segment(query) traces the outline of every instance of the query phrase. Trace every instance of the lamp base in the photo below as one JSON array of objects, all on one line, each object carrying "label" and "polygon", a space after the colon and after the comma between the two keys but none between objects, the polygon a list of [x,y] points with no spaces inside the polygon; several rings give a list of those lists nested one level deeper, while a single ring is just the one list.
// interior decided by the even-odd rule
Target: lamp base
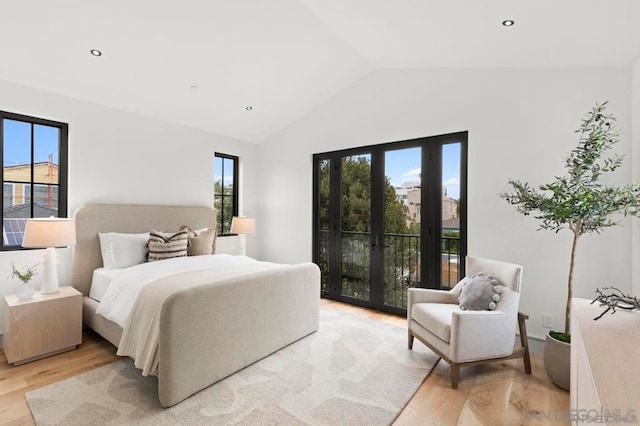
[{"label": "lamp base", "polygon": [[245,234],[239,234],[239,247],[238,254],[244,256],[246,256],[246,238]]},{"label": "lamp base", "polygon": [[45,252],[43,266],[44,264],[43,280],[40,291],[41,294],[49,294],[54,293],[59,291],[58,277],[57,270],[57,260],[55,250],[55,248],[51,247],[50,248],[46,248]]}]

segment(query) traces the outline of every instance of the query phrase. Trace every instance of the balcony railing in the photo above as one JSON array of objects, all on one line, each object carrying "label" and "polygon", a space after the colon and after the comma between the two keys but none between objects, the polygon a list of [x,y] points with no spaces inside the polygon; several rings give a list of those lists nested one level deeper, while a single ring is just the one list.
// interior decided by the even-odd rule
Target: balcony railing
[{"label": "balcony railing", "polygon": [[[412,234],[385,234],[384,239],[385,246],[383,271],[384,277],[384,305],[406,308],[407,298],[407,288],[420,286],[421,278],[420,252],[421,240],[420,235]],[[370,272],[371,235],[367,233],[357,232],[342,232],[342,263],[341,267],[342,295],[370,301],[370,288],[369,284]],[[441,288],[448,289],[454,286],[459,280],[458,255],[460,248],[460,241],[459,236],[444,235],[440,238],[442,242],[441,257]],[[320,231],[320,266],[322,273],[322,289],[327,291],[328,279],[328,231]]]}]

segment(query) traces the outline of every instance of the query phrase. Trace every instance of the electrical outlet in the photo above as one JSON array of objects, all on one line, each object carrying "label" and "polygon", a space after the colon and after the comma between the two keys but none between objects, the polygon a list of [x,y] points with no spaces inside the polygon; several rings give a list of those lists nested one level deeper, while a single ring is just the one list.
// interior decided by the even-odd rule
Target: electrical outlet
[{"label": "electrical outlet", "polygon": [[549,314],[543,314],[542,317],[542,326],[546,328],[552,328],[553,326],[553,315]]}]

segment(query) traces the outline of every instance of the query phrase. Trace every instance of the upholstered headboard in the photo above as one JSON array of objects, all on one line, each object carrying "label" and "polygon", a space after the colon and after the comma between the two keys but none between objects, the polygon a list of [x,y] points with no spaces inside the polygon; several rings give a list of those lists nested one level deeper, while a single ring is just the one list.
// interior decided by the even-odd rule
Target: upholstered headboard
[{"label": "upholstered headboard", "polygon": [[76,243],[73,256],[73,286],[88,297],[91,283],[92,274],[95,269],[103,266],[98,233],[107,232],[136,233],[149,232],[152,228],[162,231],[177,231],[181,225],[187,225],[195,229],[210,227],[215,227],[216,219],[214,210],[208,207],[200,206],[171,206],[116,204],[86,204],[81,206],[76,210],[74,215],[76,230]]}]

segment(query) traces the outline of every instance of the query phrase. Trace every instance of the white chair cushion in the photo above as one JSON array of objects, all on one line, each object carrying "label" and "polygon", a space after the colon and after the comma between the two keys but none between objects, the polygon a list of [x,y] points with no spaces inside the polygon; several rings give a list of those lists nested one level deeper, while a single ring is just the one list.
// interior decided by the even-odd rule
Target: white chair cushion
[{"label": "white chair cushion", "polygon": [[438,337],[445,342],[450,343],[452,316],[454,312],[460,312],[461,310],[458,305],[453,304],[435,303],[419,303],[412,306],[412,319],[419,323],[423,327]]},{"label": "white chair cushion", "polygon": [[495,278],[504,286],[509,288],[514,291],[519,292],[520,288],[522,271],[522,267],[519,265],[503,262],[487,259],[479,258],[471,256],[467,256],[466,261],[466,267],[465,271],[467,276],[472,276],[482,272]]}]

